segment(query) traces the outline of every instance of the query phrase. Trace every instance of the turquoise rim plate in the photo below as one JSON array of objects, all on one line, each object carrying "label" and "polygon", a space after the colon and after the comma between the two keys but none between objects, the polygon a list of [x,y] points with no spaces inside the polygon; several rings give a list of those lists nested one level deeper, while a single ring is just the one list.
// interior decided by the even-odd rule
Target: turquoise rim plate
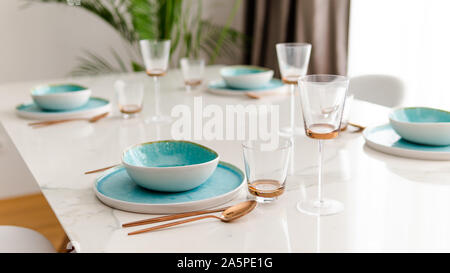
[{"label": "turquoise rim plate", "polygon": [[225,82],[223,80],[210,82],[208,86],[209,89],[214,90],[221,90],[235,92],[256,92],[267,91],[279,88],[284,86],[284,85],[281,80],[277,79],[272,79],[268,84],[263,87],[255,89],[251,89],[235,88],[227,86]]},{"label": "turquoise rim plate", "polygon": [[364,129],[363,135],[368,146],[376,150],[393,155],[417,159],[434,160],[450,160],[450,146],[433,146],[416,144],[405,140],[400,137],[389,124],[372,127]]},{"label": "turquoise rim plate", "polygon": [[150,191],[137,185],[128,175],[123,166],[118,166],[108,171],[98,178],[94,184],[94,190],[97,196],[102,202],[111,207],[122,210],[141,213],[178,213],[198,210],[216,206],[228,202],[237,195],[244,183],[244,175],[242,171],[234,165],[220,161],[216,169],[210,178],[198,187],[188,191],[171,193],[165,192]]},{"label": "turquoise rim plate", "polygon": [[48,110],[44,110],[36,105],[35,103],[27,103],[21,104],[16,107],[16,113],[23,118],[43,120],[49,120],[69,118],[88,118],[100,114],[111,111],[111,104],[109,100],[101,98],[95,97],[91,97],[87,103],[81,107],[69,110],[58,111]]},{"label": "turquoise rim plate", "polygon": [[86,104],[78,108],[73,109],[69,110],[62,110],[58,111],[54,110],[45,110],[39,107],[34,103],[22,104],[17,106],[16,109],[19,111],[34,113],[46,113],[50,114],[59,113],[70,113],[84,111],[93,109],[107,105],[109,102],[107,99],[93,97],[89,99],[89,100]]}]

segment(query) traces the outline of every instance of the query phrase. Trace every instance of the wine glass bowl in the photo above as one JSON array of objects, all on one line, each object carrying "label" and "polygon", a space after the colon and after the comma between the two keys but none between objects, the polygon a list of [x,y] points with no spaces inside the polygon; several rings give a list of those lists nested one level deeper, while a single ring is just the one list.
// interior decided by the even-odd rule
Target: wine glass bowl
[{"label": "wine glass bowl", "polygon": [[311,44],[307,43],[280,43],[276,45],[278,61],[280,70],[281,77],[284,83],[296,85],[299,78],[306,75],[308,67],[310,56],[311,48]]},{"label": "wine glass bowl", "polygon": [[310,75],[304,77],[299,80],[300,90],[300,95],[302,106],[302,111],[304,123],[304,127],[306,131],[306,135],[313,138],[326,139],[337,137],[339,131],[344,105],[348,83],[347,78],[343,76],[329,75]]},{"label": "wine glass bowl", "polygon": [[143,58],[146,71],[147,75],[152,76],[164,76],[168,68],[168,64],[170,52],[170,40],[141,40],[140,43],[141,53]]}]

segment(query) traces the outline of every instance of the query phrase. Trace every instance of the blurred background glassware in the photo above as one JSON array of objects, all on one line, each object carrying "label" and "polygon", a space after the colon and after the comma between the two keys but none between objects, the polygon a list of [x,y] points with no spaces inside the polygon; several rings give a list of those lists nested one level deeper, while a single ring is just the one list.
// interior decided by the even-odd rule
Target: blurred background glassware
[{"label": "blurred background glassware", "polygon": [[341,131],[343,131],[347,129],[349,123],[351,112],[351,108],[353,103],[354,97],[354,95],[352,94],[347,94],[345,101],[345,103],[342,116],[341,127],[340,126]]},{"label": "blurred background glassware", "polygon": [[203,81],[203,76],[205,68],[205,60],[200,58],[199,59],[193,58],[182,58],[180,61],[181,70],[183,77],[185,86],[187,92],[191,92],[192,89],[197,87],[201,85]]},{"label": "blurred background glassware", "polygon": [[305,132],[308,137],[318,140],[319,151],[318,160],[318,194],[317,199],[303,200],[299,202],[297,206],[298,210],[307,214],[318,215],[329,215],[338,213],[343,210],[343,205],[338,201],[322,198],[322,176],[323,140],[336,138],[340,131],[343,110],[349,81],[347,77],[335,75],[309,75],[301,78],[298,81],[300,89],[300,99],[302,107],[302,113],[304,122]]},{"label": "blurred background glassware", "polygon": [[138,81],[124,80],[117,80],[114,85],[116,91],[118,106],[121,113],[123,117],[127,119],[134,117],[140,113],[142,109],[143,100],[144,94],[144,87],[143,83]]},{"label": "blurred background glassware", "polygon": [[159,93],[160,89],[159,82],[159,78],[165,75],[168,69],[168,63],[170,54],[170,50],[171,40],[139,40],[140,47],[146,70],[147,75],[153,78],[154,82],[155,98],[155,115],[150,117],[144,121],[148,123],[155,122],[159,123],[162,122],[169,122],[173,119],[169,116],[166,116],[161,113],[160,106]]},{"label": "blurred background glassware", "polygon": [[249,193],[254,196],[257,202],[264,203],[272,202],[273,201],[284,192],[291,149],[292,142],[288,139],[280,138],[278,142],[275,146],[270,145],[270,142],[266,142],[258,140],[250,140],[243,143],[243,149],[245,168]]},{"label": "blurred background glassware", "polygon": [[277,55],[279,67],[283,83],[289,85],[290,89],[290,126],[282,129],[279,131],[284,135],[303,135],[303,128],[296,127],[295,118],[297,112],[295,109],[295,92],[299,78],[306,75],[308,68],[312,46],[308,43],[278,43],[276,46]]}]

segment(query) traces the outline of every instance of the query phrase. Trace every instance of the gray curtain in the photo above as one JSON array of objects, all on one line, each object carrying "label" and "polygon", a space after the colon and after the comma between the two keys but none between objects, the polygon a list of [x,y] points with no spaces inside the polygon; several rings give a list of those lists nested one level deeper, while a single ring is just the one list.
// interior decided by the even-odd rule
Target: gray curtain
[{"label": "gray curtain", "polygon": [[346,75],[347,69],[347,46],[350,0],[246,0],[246,34],[252,39],[246,57],[248,63],[271,68],[278,72],[278,65],[276,55],[275,44],[282,42],[307,42],[312,44],[312,50],[308,74],[335,74]]}]

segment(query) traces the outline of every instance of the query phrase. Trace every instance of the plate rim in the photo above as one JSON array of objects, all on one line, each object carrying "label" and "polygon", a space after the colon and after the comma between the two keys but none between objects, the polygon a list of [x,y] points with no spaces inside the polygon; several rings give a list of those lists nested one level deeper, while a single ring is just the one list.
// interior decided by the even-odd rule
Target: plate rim
[{"label": "plate rim", "polygon": [[241,89],[221,88],[216,88],[211,86],[212,84],[217,83],[224,82],[224,80],[212,80],[208,82],[208,86],[207,86],[209,90],[217,91],[230,92],[240,93],[251,92],[264,92],[271,91],[275,90],[284,86],[283,82],[279,79],[274,78],[270,80],[273,81],[275,81],[279,83],[280,85],[272,87],[274,88],[264,89],[257,88],[255,89]]},{"label": "plate rim", "polygon": [[106,102],[104,105],[99,106],[95,108],[66,112],[30,112],[18,109],[24,105],[30,105],[33,103],[21,103],[15,107],[15,111],[18,116],[26,119],[45,120],[50,120],[68,118],[87,118],[92,115],[99,114],[103,112],[111,112],[112,104],[110,100],[105,98],[96,97],[92,97],[89,99],[97,99]]},{"label": "plate rim", "polygon": [[234,189],[226,193],[216,196],[205,199],[193,201],[164,204],[157,204],[139,203],[126,201],[115,199],[105,195],[98,190],[97,186],[100,180],[105,177],[124,167],[125,166],[121,165],[111,168],[95,179],[95,181],[93,184],[94,191],[97,197],[103,202],[100,198],[104,198],[109,201],[122,203],[124,205],[129,205],[147,207],[151,206],[152,207],[164,208],[169,207],[175,207],[188,205],[192,205],[201,202],[206,202],[215,200],[213,199],[218,199],[226,197],[232,195],[240,190],[244,186],[245,182],[245,176],[242,170],[234,165],[230,163],[222,161],[219,161],[219,165],[221,164],[230,167],[234,168],[242,177],[239,185]]},{"label": "plate rim", "polygon": [[[51,115],[58,114],[62,114],[77,113],[89,110],[97,109],[96,108],[88,109],[84,109],[72,111],[66,112],[68,111],[50,112],[43,112],[45,111],[39,112],[30,112],[19,109],[19,107],[24,106],[35,104],[34,102],[24,103],[26,102],[16,105],[15,109],[20,112],[24,112],[38,114]],[[93,99],[100,100],[107,102],[107,103],[101,106],[97,107],[98,108],[106,106],[112,103],[111,102],[111,101],[105,98],[97,97],[90,97],[89,100]]]},{"label": "plate rim", "polygon": [[390,125],[389,123],[385,123],[385,124],[373,126],[367,128],[363,131],[363,135],[364,139],[368,146],[378,151],[393,155],[405,157],[418,159],[437,160],[445,161],[450,160],[450,152],[425,151],[420,151],[412,149],[402,148],[389,146],[378,143],[373,141],[369,139],[368,134],[373,130],[377,128],[385,127]]}]

